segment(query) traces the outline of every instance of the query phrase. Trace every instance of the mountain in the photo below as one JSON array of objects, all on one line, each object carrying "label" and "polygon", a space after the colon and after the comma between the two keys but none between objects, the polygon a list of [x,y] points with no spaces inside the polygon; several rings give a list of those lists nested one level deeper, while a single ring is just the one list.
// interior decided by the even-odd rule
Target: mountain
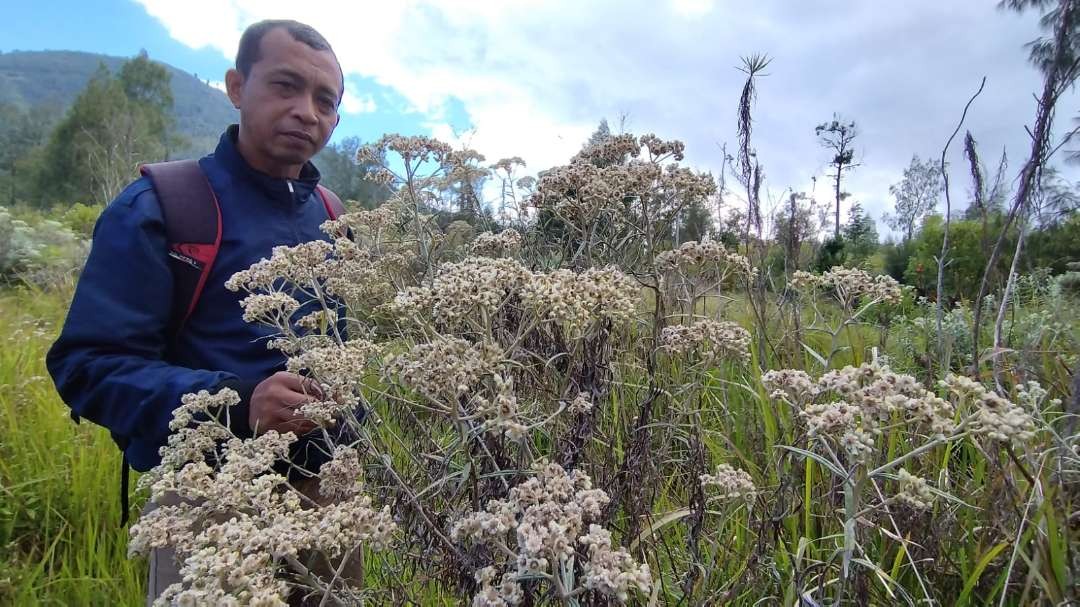
[{"label": "mountain", "polygon": [[[75,51],[15,51],[0,54],[0,104],[11,104],[21,108],[40,107],[54,108],[57,119],[68,109],[102,63],[115,74],[127,58]],[[225,126],[238,121],[238,114],[224,93],[189,73],[159,61],[167,68],[171,76],[171,86],[174,98],[173,114],[177,131],[189,141],[189,147],[178,156],[198,156],[211,151]]]}]

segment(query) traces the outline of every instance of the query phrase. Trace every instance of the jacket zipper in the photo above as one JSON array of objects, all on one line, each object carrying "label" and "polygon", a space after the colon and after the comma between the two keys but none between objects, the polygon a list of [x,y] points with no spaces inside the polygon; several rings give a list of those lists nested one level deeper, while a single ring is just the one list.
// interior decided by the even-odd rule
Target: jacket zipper
[{"label": "jacket zipper", "polygon": [[298,220],[298,207],[293,182],[286,178],[286,182],[290,195],[290,202],[292,211],[290,219],[295,245],[300,245],[300,238],[297,226]]}]

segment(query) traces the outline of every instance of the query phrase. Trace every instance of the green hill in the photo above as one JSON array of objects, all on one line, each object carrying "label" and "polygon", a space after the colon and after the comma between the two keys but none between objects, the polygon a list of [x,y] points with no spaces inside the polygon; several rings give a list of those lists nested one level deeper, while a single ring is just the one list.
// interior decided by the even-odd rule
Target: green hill
[{"label": "green hill", "polygon": [[[40,107],[55,108],[57,118],[68,109],[101,63],[115,73],[127,58],[75,51],[16,51],[0,54],[0,104],[12,104],[21,108]],[[224,126],[238,120],[238,113],[232,106],[225,94],[188,73],[162,62],[169,71],[174,99],[173,115],[178,132],[188,140],[190,146],[179,156],[198,156],[212,150]]]}]

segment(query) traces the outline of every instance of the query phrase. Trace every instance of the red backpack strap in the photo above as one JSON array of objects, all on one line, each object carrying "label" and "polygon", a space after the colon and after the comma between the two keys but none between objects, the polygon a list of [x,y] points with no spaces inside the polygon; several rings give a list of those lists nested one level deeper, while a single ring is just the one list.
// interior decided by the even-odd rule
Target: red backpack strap
[{"label": "red backpack strap", "polygon": [[174,281],[172,310],[169,327],[169,335],[174,339],[192,313],[205,286],[221,243],[222,227],[220,207],[216,196],[198,163],[194,159],[141,165],[140,172],[150,178],[163,213],[168,249]]},{"label": "red backpack strap", "polygon": [[336,219],[346,212],[344,205],[338,196],[331,190],[321,185],[317,185],[317,190],[322,200],[327,211],[329,219]]}]

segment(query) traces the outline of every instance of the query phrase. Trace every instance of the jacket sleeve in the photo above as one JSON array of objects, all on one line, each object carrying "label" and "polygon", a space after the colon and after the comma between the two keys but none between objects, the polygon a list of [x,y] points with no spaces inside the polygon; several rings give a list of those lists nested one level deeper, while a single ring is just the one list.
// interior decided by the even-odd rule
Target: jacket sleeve
[{"label": "jacket sleeve", "polygon": [[[167,330],[173,298],[173,279],[169,264],[164,224],[160,206],[146,178],[135,182],[104,210],[95,227],[91,250],[80,278],[62,332],[49,351],[45,362],[60,395],[76,415],[108,428],[114,435],[165,443],[172,414],[184,393],[243,384],[236,376],[222,371],[192,369],[170,364],[164,360],[168,342]],[[241,422],[246,426],[246,411]]]}]

